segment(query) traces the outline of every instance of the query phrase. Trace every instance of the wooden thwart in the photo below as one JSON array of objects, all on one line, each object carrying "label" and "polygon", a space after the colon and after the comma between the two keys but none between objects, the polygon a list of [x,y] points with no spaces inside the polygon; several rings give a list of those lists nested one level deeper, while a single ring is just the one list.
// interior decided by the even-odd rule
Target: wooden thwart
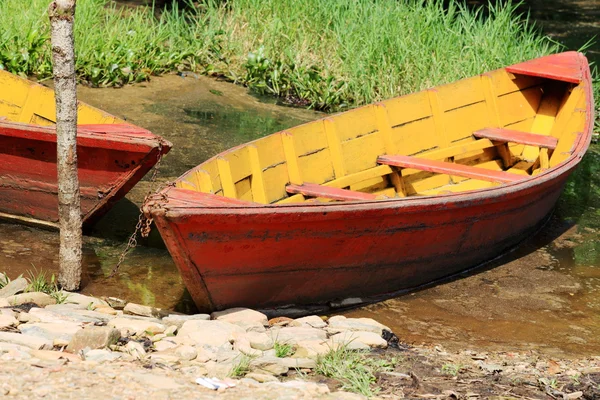
[{"label": "wooden thwart", "polygon": [[498,128],[487,128],[473,132],[473,135],[478,138],[486,138],[494,141],[509,142],[540,147],[554,150],[557,145],[558,141],[555,137],[513,130]]},{"label": "wooden thwart", "polygon": [[351,201],[356,200],[374,200],[378,199],[378,196],[368,193],[354,191],[343,189],[324,186],[316,184],[305,183],[301,185],[291,184],[286,187],[286,192],[294,194],[301,194],[310,197],[319,197],[337,200]]},{"label": "wooden thwart", "polygon": [[388,155],[378,157],[378,163],[399,167],[416,169],[430,172],[439,173],[493,182],[508,183],[522,180],[524,177],[518,175],[500,171],[489,170],[470,166],[440,161],[424,159],[410,156],[392,155]]}]

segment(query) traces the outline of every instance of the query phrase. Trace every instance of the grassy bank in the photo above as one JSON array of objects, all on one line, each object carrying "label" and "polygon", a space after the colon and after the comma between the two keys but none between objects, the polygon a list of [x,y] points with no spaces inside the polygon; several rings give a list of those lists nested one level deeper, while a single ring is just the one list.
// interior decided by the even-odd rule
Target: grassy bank
[{"label": "grassy bank", "polygon": [[[317,109],[332,110],[364,104],[421,89],[559,50],[557,45],[539,35],[515,14],[513,6],[491,6],[488,18],[455,4],[444,10],[440,1],[363,0],[354,2],[343,0],[300,0],[296,1],[264,0],[202,1],[190,10],[183,11],[174,7],[155,19],[153,10],[148,8],[120,9],[108,0],[79,0],[76,19],[77,72],[80,80],[98,86],[111,86],[146,80],[149,76],[175,70],[186,70],[223,76],[261,92],[276,95]],[[43,78],[49,77],[51,72],[47,17],[45,10],[48,0],[31,0],[28,13],[22,11],[22,0],[2,0],[0,6],[0,67],[15,73]]]}]

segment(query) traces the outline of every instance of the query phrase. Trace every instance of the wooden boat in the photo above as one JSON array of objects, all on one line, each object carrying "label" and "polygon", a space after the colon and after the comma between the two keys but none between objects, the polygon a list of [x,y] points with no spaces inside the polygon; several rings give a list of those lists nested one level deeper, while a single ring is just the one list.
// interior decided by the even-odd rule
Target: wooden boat
[{"label": "wooden boat", "polygon": [[392,99],[298,126],[226,151],[185,173],[143,208],[153,218],[195,302],[201,310],[214,310],[243,305],[271,311],[282,307],[321,304],[351,304],[390,296],[451,276],[500,255],[535,233],[548,218],[568,177],[584,155],[591,138],[593,119],[591,80],[587,60],[581,53],[569,52],[532,60],[418,93]]},{"label": "wooden boat", "polygon": [[[55,108],[54,92],[50,89],[0,70],[0,154],[0,218],[47,227],[57,227],[58,215],[56,153]],[[78,108],[78,162],[81,191],[81,204],[84,227],[88,227],[109,209],[111,205],[124,196],[152,167],[157,161],[158,154],[166,154],[170,149],[170,143],[144,129],[128,124],[116,117],[80,102]]]}]

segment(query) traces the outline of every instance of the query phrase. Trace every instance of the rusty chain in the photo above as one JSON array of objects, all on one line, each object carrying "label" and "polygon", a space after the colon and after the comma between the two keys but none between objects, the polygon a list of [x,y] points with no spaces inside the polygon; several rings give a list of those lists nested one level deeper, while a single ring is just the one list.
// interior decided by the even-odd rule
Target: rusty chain
[{"label": "rusty chain", "polygon": [[[135,229],[129,239],[126,247],[120,255],[117,263],[107,278],[111,278],[116,275],[121,265],[130,251],[138,245],[137,240],[138,234],[145,238],[149,236],[151,229],[151,225],[153,221],[153,217],[146,217],[143,211],[144,207],[151,204],[150,203],[162,188],[159,184],[154,190],[155,183],[160,172],[160,167],[163,156],[162,149],[162,143],[159,143],[158,150],[157,161],[153,169],[153,172],[150,178],[150,188],[144,199],[143,203],[140,207],[140,212]],[[164,200],[166,200],[166,196],[164,195],[160,197]],[[168,182],[165,186],[170,184]]]}]

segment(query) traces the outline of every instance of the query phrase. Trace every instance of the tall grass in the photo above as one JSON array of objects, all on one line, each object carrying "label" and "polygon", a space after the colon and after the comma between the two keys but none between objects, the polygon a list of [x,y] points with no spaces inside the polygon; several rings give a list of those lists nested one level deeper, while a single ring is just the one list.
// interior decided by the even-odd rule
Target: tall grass
[{"label": "tall grass", "polygon": [[[441,1],[403,0],[295,0],[202,0],[192,8],[180,11],[175,5],[156,18],[152,9],[142,8],[121,10],[108,0],[79,0],[76,17],[77,71],[80,80],[97,86],[120,85],[147,79],[151,75],[179,69],[221,75],[261,92],[276,95],[317,109],[332,110],[355,106],[418,90],[520,61],[558,51],[559,46],[538,34],[531,25],[516,15],[514,5],[490,5],[487,15],[454,2],[445,8]],[[0,5],[0,67],[13,72],[45,78],[51,74],[46,8],[48,0],[29,0],[27,13],[23,13],[22,0],[1,0]]]}]

